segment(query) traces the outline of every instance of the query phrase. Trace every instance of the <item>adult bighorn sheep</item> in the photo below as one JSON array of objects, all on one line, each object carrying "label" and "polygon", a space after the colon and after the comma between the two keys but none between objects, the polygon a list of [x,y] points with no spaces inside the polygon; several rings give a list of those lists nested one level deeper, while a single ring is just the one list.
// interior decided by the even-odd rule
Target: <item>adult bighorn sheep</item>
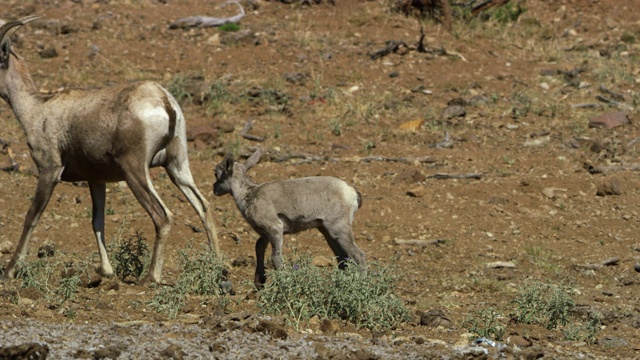
[{"label": "adult bighorn sheep", "polygon": [[25,134],[30,151],[39,173],[35,194],[26,217],[18,246],[5,271],[6,277],[15,277],[17,263],[25,257],[27,245],[33,230],[49,201],[55,186],[61,181],[88,181],[92,201],[92,224],[99,249],[101,274],[111,277],[114,273],[107,256],[104,233],[104,215],[106,183],[125,180],[134,195],[150,216],[155,226],[156,236],[149,272],[142,282],[161,282],[164,251],[173,216],[158,196],[151,182],[149,167],[163,166],[173,183],[179,188],[198,214],[205,228],[209,242],[219,255],[218,240],[209,204],[196,187],[190,171],[187,151],[185,118],[177,102],[171,94],[157,83],[145,81],[96,90],[68,90],[52,95],[42,94],[37,90],[22,58],[13,52],[10,39],[12,33],[20,27],[41,17],[29,16],[19,20],[9,22],[0,27],[0,95],[11,107]]},{"label": "adult bighorn sheep", "polygon": [[261,152],[259,147],[243,164],[234,160],[233,156],[228,154],[215,168],[216,181],[213,188],[214,194],[220,196],[231,193],[238,208],[246,220],[259,235],[255,248],[257,262],[254,282],[257,288],[261,288],[266,280],[264,261],[266,247],[270,242],[272,249],[272,263],[277,270],[283,268],[281,254],[283,234],[296,233],[307,229],[316,228],[322,233],[336,257],[341,268],[345,266],[347,259],[351,259],[366,270],[366,255],[355,243],[352,231],[352,223],[355,214],[361,205],[361,196],[359,192],[340,179],[326,176],[308,177],[288,180],[274,181],[258,184],[253,183],[246,172],[260,160]]}]

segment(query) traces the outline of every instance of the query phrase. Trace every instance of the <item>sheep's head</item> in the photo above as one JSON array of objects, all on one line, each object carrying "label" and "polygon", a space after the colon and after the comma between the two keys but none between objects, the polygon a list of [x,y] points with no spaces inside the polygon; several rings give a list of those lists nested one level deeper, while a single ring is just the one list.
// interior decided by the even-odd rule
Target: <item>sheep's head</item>
[{"label": "sheep's head", "polygon": [[261,156],[261,149],[259,147],[243,164],[236,162],[232,154],[227,154],[224,158],[215,168],[214,175],[215,173],[216,181],[213,187],[213,191],[215,195],[220,196],[231,193],[232,191],[232,180],[234,173],[243,177],[246,176],[246,171],[253,167],[259,160]]},{"label": "sheep's head", "polygon": [[[10,56],[12,53],[11,42],[10,38],[15,31],[20,27],[30,22],[41,18],[41,16],[35,16],[31,15],[18,20],[5,23],[0,29],[0,69],[7,69],[9,65]],[[13,31],[9,30],[16,29]]]},{"label": "sheep's head", "polygon": [[231,178],[233,174],[233,166],[235,162],[233,155],[227,154],[224,158],[215,168],[214,174],[215,172],[216,181],[213,186],[213,191],[215,195],[220,196],[231,193]]}]

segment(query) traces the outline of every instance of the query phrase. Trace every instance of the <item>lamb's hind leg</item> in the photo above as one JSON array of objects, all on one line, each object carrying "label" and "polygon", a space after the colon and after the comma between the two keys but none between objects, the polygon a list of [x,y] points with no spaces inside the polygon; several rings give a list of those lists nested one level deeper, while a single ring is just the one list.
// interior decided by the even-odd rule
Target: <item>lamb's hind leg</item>
[{"label": "lamb's hind leg", "polygon": [[364,270],[366,270],[366,254],[356,245],[353,233],[350,225],[345,222],[335,222],[333,223],[324,223],[319,229],[322,233],[327,241],[327,242],[338,258],[339,266],[340,268],[344,268],[347,260],[351,259]]},{"label": "lamb's hind leg", "polygon": [[189,166],[186,144],[181,144],[180,138],[174,138],[173,141],[167,149],[167,158],[165,168],[171,180],[182,192],[197,213],[204,227],[208,237],[209,244],[218,256],[221,256],[217,234],[209,202],[205,199],[196,186],[191,173]]},{"label": "lamb's hind leg", "polygon": [[101,263],[100,270],[101,275],[106,276],[114,276],[114,271],[109,261],[105,243],[104,230],[105,223],[104,220],[104,213],[106,198],[106,184],[104,183],[89,182],[89,186],[92,200],[92,224],[99,250],[100,260]]}]

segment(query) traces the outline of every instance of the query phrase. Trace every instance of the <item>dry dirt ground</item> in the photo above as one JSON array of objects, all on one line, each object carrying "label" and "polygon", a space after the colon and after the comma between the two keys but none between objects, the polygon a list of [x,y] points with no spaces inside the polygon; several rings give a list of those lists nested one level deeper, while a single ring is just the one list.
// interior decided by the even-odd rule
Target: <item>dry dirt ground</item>
[{"label": "dry dirt ground", "polygon": [[[69,87],[97,87],[143,79],[156,80],[181,96],[192,140],[189,144],[191,168],[198,185],[213,204],[223,252],[228,260],[254,257],[255,234],[240,216],[231,197],[213,197],[213,168],[227,150],[246,155],[259,144],[268,154],[250,173],[257,182],[313,175],[337,175],[362,191],[364,203],[353,226],[357,242],[371,260],[388,263],[394,259],[401,276],[396,290],[417,319],[380,334],[339,322],[323,333],[317,321],[302,325],[300,331],[282,325],[282,319],[259,316],[252,286],[253,266],[230,267],[230,277],[236,292],[223,312],[218,302],[195,298],[173,320],[146,305],[156,290],[110,279],[94,287],[80,287],[75,300],[54,308],[40,292],[19,288],[20,281],[0,281],[0,347],[34,341],[49,346],[51,358],[211,358],[471,358],[485,356],[525,358],[640,358],[640,198],[637,160],[640,132],[634,121],[640,96],[640,18],[635,0],[528,0],[518,21],[455,20],[451,33],[432,20],[421,21],[391,10],[391,0],[339,0],[307,5],[255,0],[234,34],[214,28],[168,29],[173,20],[191,15],[230,16],[237,13],[234,5],[221,8],[218,1],[136,0],[4,0],[0,18],[8,20],[32,14],[46,17],[19,30],[13,49],[24,58],[38,87],[45,93]],[[54,243],[58,261],[97,260],[90,219],[91,201],[87,186],[61,183],[56,190],[30,245],[29,261],[35,261],[38,247]],[[18,239],[37,179],[22,131],[7,103],[0,104],[0,139],[9,142],[22,171],[0,171],[0,242],[12,244],[0,257],[0,265],[6,266]],[[531,280],[564,287],[575,303],[570,315],[571,323],[557,329],[513,323],[509,315],[519,290]],[[206,237],[191,228],[200,225],[197,216],[161,170],[152,173],[157,190],[174,215],[163,280],[172,284],[179,275],[178,253],[187,243],[204,244]],[[138,232],[152,240],[153,224],[125,185],[108,186],[107,239],[126,238]],[[504,327],[503,349],[468,346],[474,338],[465,321],[494,308],[496,324]],[[332,255],[320,234],[314,231],[286,237],[286,257],[295,249],[321,259]],[[589,127],[591,118],[612,111],[624,111],[632,122],[611,128]],[[600,314],[594,339],[571,339],[565,336],[568,325],[585,326],[594,314]],[[372,56],[390,40],[406,42],[395,51],[373,60]],[[440,321],[420,323],[420,312],[441,310]],[[242,137],[241,130],[252,119],[251,134],[265,139],[262,143]],[[424,25],[426,53],[415,49]],[[9,166],[7,153],[0,154],[0,165]],[[401,126],[418,119],[420,126]],[[406,245],[400,240],[423,240]],[[454,178],[475,173],[474,178]]]}]

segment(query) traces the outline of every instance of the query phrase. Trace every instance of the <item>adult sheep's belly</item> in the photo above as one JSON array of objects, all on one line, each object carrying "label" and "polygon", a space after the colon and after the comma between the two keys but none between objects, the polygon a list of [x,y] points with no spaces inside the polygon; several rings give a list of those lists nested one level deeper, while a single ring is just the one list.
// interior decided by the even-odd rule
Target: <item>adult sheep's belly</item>
[{"label": "adult sheep's belly", "polygon": [[124,180],[120,170],[113,161],[109,161],[93,163],[91,162],[74,160],[76,161],[66,162],[61,178],[62,181],[72,182],[79,181],[113,182],[121,181]]}]

